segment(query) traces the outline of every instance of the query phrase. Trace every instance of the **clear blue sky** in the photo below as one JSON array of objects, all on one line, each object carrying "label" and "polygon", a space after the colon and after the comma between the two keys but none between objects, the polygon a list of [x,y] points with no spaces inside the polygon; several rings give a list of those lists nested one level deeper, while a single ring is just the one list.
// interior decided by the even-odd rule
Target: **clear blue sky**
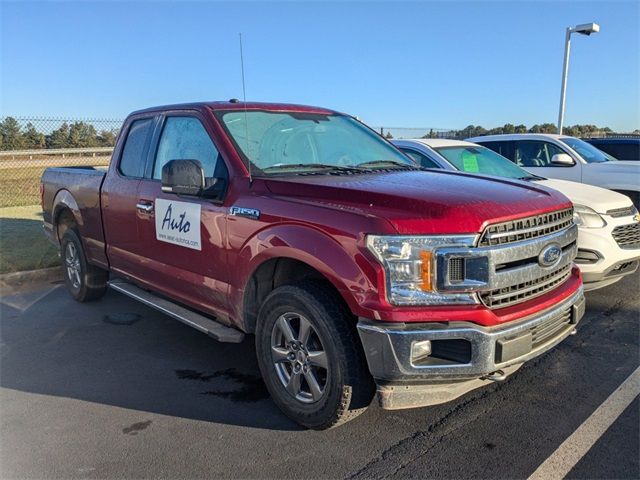
[{"label": "clear blue sky", "polygon": [[472,123],[490,127],[505,124],[556,122],[557,116],[565,26],[594,21],[601,24],[601,33],[588,37],[573,35],[565,124],[594,123],[626,132],[640,127],[640,1],[556,2],[302,2],[286,3],[264,2],[13,2],[1,1],[0,66],[1,84],[0,115],[101,118],[122,118],[131,110],[157,104],[242,97],[239,55],[238,32],[243,32],[247,94],[249,100],[294,102],[325,106],[355,114],[371,125],[460,128]]}]

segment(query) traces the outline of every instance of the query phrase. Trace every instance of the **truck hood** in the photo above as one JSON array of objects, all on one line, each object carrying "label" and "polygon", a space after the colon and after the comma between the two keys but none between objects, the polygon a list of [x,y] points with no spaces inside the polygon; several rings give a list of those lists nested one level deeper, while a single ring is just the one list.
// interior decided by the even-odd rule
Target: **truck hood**
[{"label": "truck hood", "polygon": [[566,196],[572,203],[589,207],[598,213],[604,214],[609,210],[631,206],[632,202],[627,196],[604,188],[575,182],[555,179],[536,180],[535,183],[557,190]]},{"label": "truck hood", "polygon": [[498,178],[481,178],[463,173],[442,171],[398,171],[383,173],[344,175],[316,175],[273,178],[265,179],[265,185],[272,194],[285,197],[290,201],[297,199],[339,210],[357,211],[363,215],[380,217],[390,222],[399,234],[453,234],[481,232],[487,224],[538,214],[572,206],[567,198],[558,192],[537,184]]}]

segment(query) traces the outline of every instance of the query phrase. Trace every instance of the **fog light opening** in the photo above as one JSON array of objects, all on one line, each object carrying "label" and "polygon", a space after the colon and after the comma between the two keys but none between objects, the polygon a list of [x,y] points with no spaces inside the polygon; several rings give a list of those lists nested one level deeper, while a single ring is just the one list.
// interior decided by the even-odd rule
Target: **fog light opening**
[{"label": "fog light opening", "polygon": [[431,341],[427,340],[423,341],[417,341],[412,343],[411,350],[411,363],[418,363],[431,355],[432,351]]}]

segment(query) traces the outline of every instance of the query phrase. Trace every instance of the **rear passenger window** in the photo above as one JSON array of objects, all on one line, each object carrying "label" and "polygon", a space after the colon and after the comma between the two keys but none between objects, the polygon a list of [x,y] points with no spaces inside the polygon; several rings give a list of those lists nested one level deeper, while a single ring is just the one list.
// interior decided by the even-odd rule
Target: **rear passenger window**
[{"label": "rear passenger window", "polygon": [[565,153],[562,149],[550,143],[542,141],[519,141],[516,146],[515,153],[515,163],[522,167],[551,167],[556,165],[551,163],[552,157],[557,154]]},{"label": "rear passenger window", "polygon": [[510,142],[506,141],[494,141],[490,142],[476,142],[486,147],[507,158],[513,161],[513,154],[512,156],[513,149],[509,147],[511,147]]},{"label": "rear passenger window", "polygon": [[129,130],[121,158],[119,168],[120,172],[126,176],[140,178],[144,176],[145,161],[145,157],[148,135],[152,125],[153,119],[149,118],[134,121]]},{"label": "rear passenger window", "polygon": [[200,162],[204,170],[205,177],[226,177],[226,168],[223,161],[219,157],[219,153],[201,122],[196,117],[168,117],[165,122],[156,155],[153,177],[155,179],[162,179],[162,167],[171,160],[196,160]]}]

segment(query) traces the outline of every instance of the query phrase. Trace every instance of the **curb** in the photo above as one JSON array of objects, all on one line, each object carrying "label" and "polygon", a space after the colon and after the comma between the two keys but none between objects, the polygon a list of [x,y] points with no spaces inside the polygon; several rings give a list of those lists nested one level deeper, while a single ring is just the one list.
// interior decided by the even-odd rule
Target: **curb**
[{"label": "curb", "polygon": [[0,287],[5,287],[18,288],[27,284],[37,282],[48,282],[62,279],[62,269],[61,265],[56,267],[46,268],[42,269],[26,271],[3,274],[0,274]]}]

